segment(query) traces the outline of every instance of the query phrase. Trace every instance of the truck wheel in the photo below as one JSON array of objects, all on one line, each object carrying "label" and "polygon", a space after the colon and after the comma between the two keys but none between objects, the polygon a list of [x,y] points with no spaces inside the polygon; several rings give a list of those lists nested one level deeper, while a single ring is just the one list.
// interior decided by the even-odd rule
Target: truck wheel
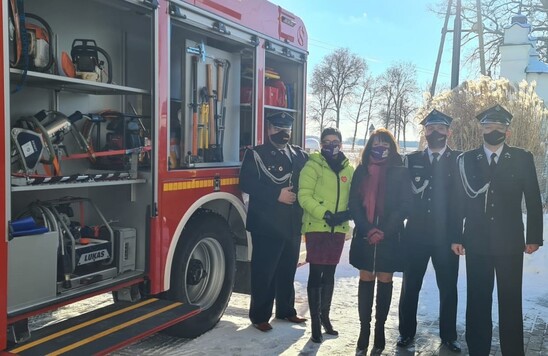
[{"label": "truck wheel", "polygon": [[165,330],[169,334],[187,338],[194,338],[213,328],[218,323],[226,308],[233,289],[235,270],[235,252],[228,224],[222,217],[214,214],[204,214],[195,217],[189,223],[188,228],[184,228],[182,239],[176,251],[172,271],[171,287],[168,293],[169,299],[200,306],[202,310],[198,315],[175,325]]}]

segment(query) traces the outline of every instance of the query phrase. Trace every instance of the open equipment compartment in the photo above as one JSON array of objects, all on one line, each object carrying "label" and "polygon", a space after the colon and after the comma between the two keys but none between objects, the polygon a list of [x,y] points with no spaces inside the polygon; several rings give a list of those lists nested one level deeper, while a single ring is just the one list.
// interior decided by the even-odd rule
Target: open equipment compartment
[{"label": "open equipment compartment", "polygon": [[[142,276],[145,270],[145,252],[149,237],[148,223],[153,199],[154,137],[154,17],[153,9],[147,2],[127,0],[57,0],[53,2],[25,0],[24,4],[27,20],[46,32],[46,43],[41,43],[44,56],[52,54],[53,62],[49,68],[40,67],[40,62],[33,61],[30,65],[20,64],[10,68],[10,97],[9,104],[12,174],[10,220],[16,221],[23,216],[30,205],[48,207],[59,227],[43,234],[14,237],[9,241],[8,259],[10,264],[8,283],[10,294],[8,313],[15,315]],[[85,243],[73,236],[71,244],[63,246],[81,226],[71,226],[75,221],[65,212],[56,212],[64,199],[68,205],[85,202],[105,216],[101,219],[92,219],[98,238],[86,238]],[[13,265],[36,257],[39,252],[42,265],[23,269]],[[78,211],[73,215],[83,223],[91,216],[88,212]],[[71,268],[59,279],[63,262]],[[34,154],[34,161],[22,162],[29,154]],[[66,253],[70,256],[70,263],[63,259]]]}]

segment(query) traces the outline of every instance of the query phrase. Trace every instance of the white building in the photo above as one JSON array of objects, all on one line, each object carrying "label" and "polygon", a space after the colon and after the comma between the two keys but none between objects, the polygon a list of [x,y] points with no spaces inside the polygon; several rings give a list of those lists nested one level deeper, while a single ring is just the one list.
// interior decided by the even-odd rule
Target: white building
[{"label": "white building", "polygon": [[[507,78],[510,82],[516,86],[524,79],[528,82],[537,81],[536,91],[545,104],[548,103],[548,64],[544,62],[540,61],[538,52],[537,52],[534,38],[531,34],[531,25],[527,23],[527,18],[522,15],[512,17],[512,24],[505,29],[503,43],[500,47],[501,56],[500,69],[500,76]],[[544,170],[537,165],[537,169],[541,172],[539,179],[543,193],[543,203],[547,203],[548,197],[548,149],[546,149],[543,164]],[[548,127],[544,126],[544,132],[548,131]]]},{"label": "white building", "polygon": [[527,23],[527,18],[521,14],[512,18],[512,24],[505,29],[503,43],[500,47],[501,56],[500,69],[500,76],[508,79],[512,83],[516,85],[524,79],[528,82],[536,81],[537,85],[536,90],[537,94],[543,99],[545,103],[548,103],[548,64],[539,60],[539,55],[536,49],[535,40],[531,35],[531,25]]}]

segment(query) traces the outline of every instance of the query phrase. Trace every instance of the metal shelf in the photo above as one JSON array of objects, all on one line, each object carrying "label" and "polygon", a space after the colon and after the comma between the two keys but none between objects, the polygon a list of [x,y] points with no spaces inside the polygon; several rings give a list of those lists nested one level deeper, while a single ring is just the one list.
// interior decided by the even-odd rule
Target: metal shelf
[{"label": "metal shelf", "polygon": [[157,0],[119,0],[115,1],[111,0],[95,0],[95,1],[115,8],[126,9],[147,9],[151,10],[157,7]]},{"label": "metal shelf", "polygon": [[297,111],[298,110],[288,108],[273,106],[268,105],[264,105],[265,110],[266,109],[282,111],[291,112],[296,113]]},{"label": "metal shelf", "polygon": [[[143,89],[129,87],[113,84],[102,83],[50,74],[31,71],[27,71],[27,77],[25,81],[25,85],[35,87],[74,92],[101,95],[122,95],[141,94],[149,95],[151,92]],[[15,83],[20,81],[23,74],[23,70],[10,68],[10,80]]]},{"label": "metal shelf", "polygon": [[88,188],[102,186],[131,185],[132,184],[141,184],[146,182],[146,179],[126,179],[122,180],[102,181],[95,182],[70,183],[63,183],[43,184],[39,185],[17,186],[12,186],[11,189],[12,192],[32,191],[49,190],[58,189],[83,188],[81,187]]}]

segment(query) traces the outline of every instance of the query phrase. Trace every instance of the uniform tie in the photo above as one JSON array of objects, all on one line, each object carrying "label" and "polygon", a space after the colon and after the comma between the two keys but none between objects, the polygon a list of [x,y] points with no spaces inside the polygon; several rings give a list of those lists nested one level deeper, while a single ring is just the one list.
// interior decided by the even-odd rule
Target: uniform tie
[{"label": "uniform tie", "polygon": [[281,149],[279,150],[281,153],[285,158],[286,159],[290,162],[292,162],[291,159],[287,153],[285,149]]},{"label": "uniform tie", "polygon": [[490,167],[490,172],[492,177],[497,164],[495,158],[496,160],[497,155],[496,153],[492,153],[491,155],[491,159],[489,167]]},{"label": "uniform tie", "polygon": [[437,167],[438,163],[438,158],[440,154],[437,152],[433,152],[432,155],[432,160],[431,165],[434,170]]}]

